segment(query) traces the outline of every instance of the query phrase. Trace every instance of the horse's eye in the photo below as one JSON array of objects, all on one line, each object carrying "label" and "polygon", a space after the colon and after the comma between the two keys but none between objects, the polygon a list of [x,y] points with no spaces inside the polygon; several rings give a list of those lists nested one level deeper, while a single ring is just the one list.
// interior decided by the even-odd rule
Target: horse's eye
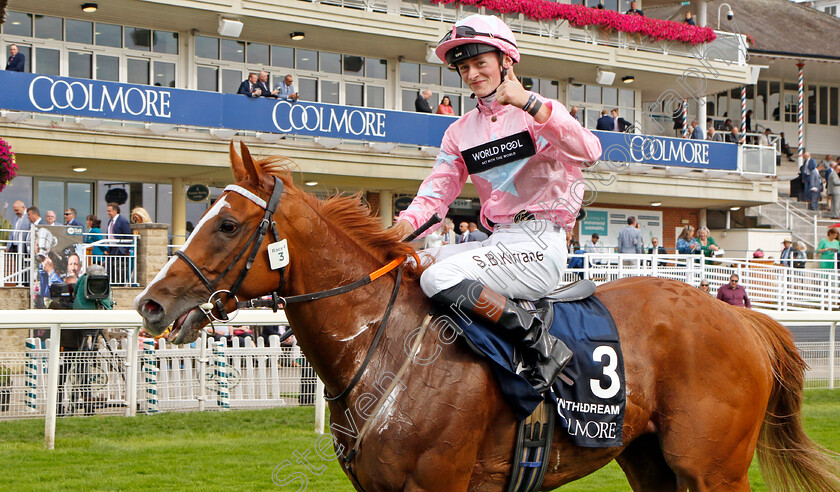
[{"label": "horse's eye", "polygon": [[228,234],[235,232],[238,228],[236,223],[232,221],[227,220],[223,221],[219,228],[219,231]]}]

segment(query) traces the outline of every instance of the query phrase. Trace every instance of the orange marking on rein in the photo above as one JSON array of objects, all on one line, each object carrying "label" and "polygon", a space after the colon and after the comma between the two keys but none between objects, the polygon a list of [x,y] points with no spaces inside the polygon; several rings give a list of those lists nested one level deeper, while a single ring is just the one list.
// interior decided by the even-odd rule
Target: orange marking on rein
[{"label": "orange marking on rein", "polygon": [[377,270],[371,273],[370,276],[371,281],[375,280],[378,278],[394,269],[401,264],[405,259],[396,259],[391,261],[391,262]]}]

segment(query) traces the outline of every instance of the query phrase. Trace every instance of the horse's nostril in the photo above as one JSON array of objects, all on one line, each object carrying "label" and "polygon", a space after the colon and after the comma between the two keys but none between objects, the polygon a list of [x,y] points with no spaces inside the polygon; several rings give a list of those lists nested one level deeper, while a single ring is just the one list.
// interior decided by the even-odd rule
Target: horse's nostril
[{"label": "horse's nostril", "polygon": [[146,315],[151,316],[158,317],[162,315],[164,311],[163,307],[159,304],[152,300],[148,300],[143,303],[142,308]]}]

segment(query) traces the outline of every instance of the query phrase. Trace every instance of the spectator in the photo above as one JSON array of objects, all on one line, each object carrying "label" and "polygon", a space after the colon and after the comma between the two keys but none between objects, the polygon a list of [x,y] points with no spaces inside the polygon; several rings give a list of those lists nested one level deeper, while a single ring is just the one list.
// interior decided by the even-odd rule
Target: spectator
[{"label": "spectator", "polygon": [[237,93],[250,97],[257,98],[263,95],[259,85],[258,74],[255,72],[250,72],[248,79],[242,82]]},{"label": "spectator", "polygon": [[9,242],[7,246],[7,252],[17,252],[24,253],[28,251],[28,239],[31,223],[26,215],[26,207],[23,201],[18,200],[13,203],[13,209],[17,218],[13,226],[13,231],[9,238]]},{"label": "spectator", "polygon": [[[101,221],[96,215],[88,215],[86,221],[88,231],[84,241],[86,243],[92,243],[104,239],[101,229]],[[91,254],[95,256],[101,256],[105,254],[103,249],[98,246],[93,246]]]},{"label": "spectator", "polygon": [[709,126],[707,133],[707,140],[712,141],[718,142],[722,142],[723,140],[722,136],[721,134],[716,132],[716,130],[713,126]]},{"label": "spectator", "polygon": [[26,209],[28,219],[29,219],[31,226],[38,225],[42,223],[42,219],[38,207],[32,206]]},{"label": "spectator", "polygon": [[150,223],[154,221],[151,218],[149,213],[142,207],[135,207],[131,212],[131,223],[135,224],[146,223]]},{"label": "spectator", "polygon": [[608,112],[605,108],[601,112],[601,117],[597,120],[596,125],[596,130],[610,131],[614,130],[615,123],[614,119],[608,116]]},{"label": "spectator", "polygon": [[[587,250],[581,249],[579,242],[575,240],[571,244],[570,252],[571,254],[568,261],[568,265],[567,265],[569,269],[584,269],[584,256]],[[577,273],[578,278],[582,280],[584,277],[584,273],[581,271]]]},{"label": "spectator", "polygon": [[18,46],[14,44],[9,45],[9,50],[10,56],[7,62],[5,69],[6,71],[25,72],[25,55],[19,53]]},{"label": "spectator", "polygon": [[701,247],[701,252],[705,257],[709,257],[714,256],[715,252],[719,251],[720,249],[716,244],[715,240],[710,236],[710,231],[705,227],[701,227],[698,232],[698,238],[697,240]]},{"label": "spectator", "polygon": [[780,265],[787,267],[792,267],[792,259],[794,256],[794,249],[792,248],[792,244],[791,239],[785,238],[782,243],[783,248],[780,253]]},{"label": "spectator", "polygon": [[755,250],[753,254],[753,259],[763,259],[765,255],[764,256],[764,251],[760,248],[759,248]]},{"label": "spectator", "polygon": [[569,110],[569,114],[574,118],[580,122],[580,121],[577,115],[579,110],[578,106],[571,106],[571,108]]},{"label": "spectator", "polygon": [[790,148],[785,139],[784,132],[780,132],[780,148],[781,152],[787,156],[788,161],[792,162],[794,161],[791,157],[793,153]]},{"label": "spectator", "polygon": [[459,229],[460,233],[458,237],[458,244],[470,241],[469,240],[469,226],[468,222],[461,222],[459,225]]},{"label": "spectator", "polygon": [[[128,220],[121,216],[119,206],[116,202],[112,202],[107,205],[107,213],[110,218],[107,231],[107,237],[111,246],[110,245],[104,253],[110,257],[125,256],[129,255],[129,248],[118,244],[124,241],[123,236],[131,234],[130,226]],[[114,282],[124,283],[126,280],[123,276],[125,260],[117,258],[109,258],[108,265],[109,278]]]},{"label": "spectator", "polygon": [[685,14],[685,18],[684,23],[688,25],[695,26],[696,24],[692,14],[690,11],[686,11]]},{"label": "spectator", "polygon": [[696,120],[692,120],[691,125],[690,138],[693,139],[704,140],[704,137],[702,129],[699,125],[699,122]]},{"label": "spectator", "polygon": [[451,102],[449,96],[444,96],[442,100],[437,109],[436,114],[438,114],[454,116],[454,110],[452,106],[451,107]]},{"label": "spectator", "polygon": [[694,238],[695,228],[689,225],[686,225],[681,232],[677,240],[676,246],[678,254],[700,254],[702,250],[698,241]]},{"label": "spectator", "polygon": [[745,117],[745,129],[747,133],[751,133],[753,132],[752,125],[752,121],[753,110],[747,110]]},{"label": "spectator", "polygon": [[269,75],[266,71],[260,71],[258,75],[258,86],[261,92],[261,96],[268,97],[275,97],[275,94],[270,90]]},{"label": "spectator", "polygon": [[444,226],[442,223],[438,228],[427,235],[424,240],[424,244],[423,249],[427,249],[438,248],[443,245],[443,238],[442,234]]},{"label": "spectator", "polygon": [[647,254],[667,254],[667,251],[665,247],[659,244],[659,241],[657,237],[653,237],[651,240],[651,246],[652,247],[648,248]]},{"label": "spectator", "polygon": [[432,96],[432,92],[430,89],[426,89],[419,93],[415,101],[415,108],[416,112],[431,113],[433,112],[431,107],[428,101]]},{"label": "spectator", "polygon": [[727,137],[726,141],[730,143],[741,144],[739,130],[736,126],[732,126],[730,131],[727,135]]},{"label": "spectator", "polygon": [[637,15],[644,16],[644,14],[642,10],[638,9],[638,5],[636,1],[632,1],[630,4],[630,8],[626,13],[626,14],[631,15]]},{"label": "spectator", "polygon": [[809,193],[810,204],[809,206],[810,210],[816,211],[820,211],[819,204],[822,188],[821,165],[818,165],[816,169],[809,170],[806,187]]},{"label": "spectator", "polygon": [[594,254],[598,254],[602,252],[599,244],[599,240],[600,236],[596,233],[592,233],[590,240],[586,241],[583,248],[586,253]]},{"label": "spectator", "polygon": [[48,210],[45,214],[44,219],[46,223],[46,225],[55,225],[56,219],[57,217],[55,211],[51,210]]},{"label": "spectator", "polygon": [[710,286],[710,282],[706,279],[705,278],[700,281],[698,288],[699,290],[708,294],[711,295]]},{"label": "spectator", "polygon": [[74,226],[81,226],[81,225],[76,218],[77,212],[75,208],[67,208],[64,214],[64,219],[65,225]]},{"label": "spectator", "polygon": [[721,286],[718,290],[717,299],[724,301],[731,305],[741,307],[751,308],[751,304],[749,299],[743,286],[738,285],[739,281],[739,275],[733,274],[730,278],[729,284],[726,286]]},{"label": "spectator", "polygon": [[840,236],[837,229],[832,227],[827,230],[827,238],[821,239],[817,247],[817,253],[821,255],[820,269],[835,269],[835,264],[836,255],[840,247],[840,242],[838,239]]},{"label": "spectator", "polygon": [[272,93],[280,99],[291,101],[295,101],[299,100],[299,95],[295,88],[292,74],[287,74],[284,79],[275,89]]},{"label": "spectator", "polygon": [[793,254],[794,261],[793,262],[793,267],[799,269],[804,269],[806,265],[807,256],[805,243],[798,241]]},{"label": "spectator", "polygon": [[613,108],[610,113],[613,123],[614,131],[624,132],[633,125],[630,122],[618,116],[618,108]]},{"label": "spectator", "polygon": [[443,245],[454,244],[458,244],[458,235],[454,231],[454,223],[451,218],[446,217],[444,220],[443,231],[442,235]]},{"label": "spectator", "polygon": [[723,129],[727,132],[731,132],[731,131],[733,127],[732,120],[728,118],[724,121],[723,125]]},{"label": "spectator", "polygon": [[635,217],[631,216],[627,219],[627,225],[619,231],[618,242],[618,253],[631,253],[639,254],[643,253],[643,241],[640,230],[636,226],[636,221]]},{"label": "spectator", "polygon": [[672,114],[672,118],[674,123],[673,128],[675,132],[675,136],[679,138],[683,137],[683,125],[685,117],[682,106],[681,104]]},{"label": "spectator", "polygon": [[488,235],[482,231],[477,229],[477,222],[469,222],[468,226],[470,241],[478,241],[480,242],[488,239]]},{"label": "spectator", "polygon": [[764,133],[760,141],[760,145],[764,146],[768,146],[772,147],[773,146],[772,139],[772,130],[769,128],[765,128]]},{"label": "spectator", "polygon": [[832,167],[832,172],[828,175],[827,184],[827,193],[830,199],[830,217],[833,219],[840,219],[840,176],[837,175],[840,173],[840,166],[838,163],[834,163]]}]

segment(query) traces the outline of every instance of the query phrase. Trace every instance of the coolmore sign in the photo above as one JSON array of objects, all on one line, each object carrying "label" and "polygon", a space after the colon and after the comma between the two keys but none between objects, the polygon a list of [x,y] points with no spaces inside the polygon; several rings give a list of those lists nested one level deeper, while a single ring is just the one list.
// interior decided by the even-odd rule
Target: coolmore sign
[{"label": "coolmore sign", "polygon": [[440,145],[444,131],[455,119],[451,117],[375,109],[304,102],[292,102],[268,98],[249,98],[241,95],[127,84],[14,72],[0,71],[0,109],[143,122],[256,131],[268,133],[287,133],[359,140],[410,144],[436,147]]},{"label": "coolmore sign", "polygon": [[738,146],[734,144],[701,140],[674,138],[617,132],[593,131],[601,142],[603,151],[602,159],[617,162],[643,163],[652,165],[686,167],[704,169],[737,171]]}]

